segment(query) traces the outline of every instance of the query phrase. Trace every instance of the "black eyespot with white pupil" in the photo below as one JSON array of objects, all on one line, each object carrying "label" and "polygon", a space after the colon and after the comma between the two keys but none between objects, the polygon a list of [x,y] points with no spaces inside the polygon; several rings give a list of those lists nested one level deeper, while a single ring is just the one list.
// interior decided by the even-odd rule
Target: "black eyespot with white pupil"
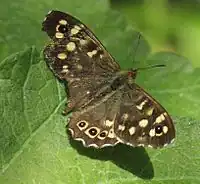
[{"label": "black eyespot with white pupil", "polygon": [[65,25],[61,25],[58,27],[58,31],[62,33],[68,32],[67,31],[67,26]]},{"label": "black eyespot with white pupil", "polygon": [[82,121],[83,122],[79,122],[78,126],[82,128],[85,127],[86,123]]},{"label": "black eyespot with white pupil", "polygon": [[161,134],[163,131],[163,127],[161,125],[157,125],[155,128],[155,133],[157,134]]},{"label": "black eyespot with white pupil", "polygon": [[92,128],[89,130],[89,134],[93,136],[95,136],[97,134],[97,130],[94,128]]},{"label": "black eyespot with white pupil", "polygon": [[106,132],[102,132],[98,135],[103,138],[106,136]]}]

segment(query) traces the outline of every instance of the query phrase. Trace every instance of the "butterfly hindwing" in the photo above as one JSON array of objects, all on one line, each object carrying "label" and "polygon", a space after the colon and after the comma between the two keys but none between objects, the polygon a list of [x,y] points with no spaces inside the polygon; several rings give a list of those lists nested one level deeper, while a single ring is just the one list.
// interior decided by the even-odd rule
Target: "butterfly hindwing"
[{"label": "butterfly hindwing", "polygon": [[117,112],[118,112],[120,95],[122,95],[118,93],[117,93],[112,96],[106,101],[100,101],[97,105],[96,103],[88,106],[85,108],[79,111],[73,112],[68,124],[68,129],[71,133],[71,134],[74,139],[82,142],[84,146],[88,147],[103,148],[101,147],[113,146],[119,143],[121,141],[117,139],[117,138],[114,132],[114,124]]},{"label": "butterfly hindwing", "polygon": [[174,126],[170,117],[164,108],[154,99],[141,88],[134,83],[126,85],[120,106],[120,109],[116,118],[115,128],[115,132],[119,139],[126,144],[134,146],[145,146],[157,148],[158,147],[162,147],[172,142],[175,137],[175,131]]}]

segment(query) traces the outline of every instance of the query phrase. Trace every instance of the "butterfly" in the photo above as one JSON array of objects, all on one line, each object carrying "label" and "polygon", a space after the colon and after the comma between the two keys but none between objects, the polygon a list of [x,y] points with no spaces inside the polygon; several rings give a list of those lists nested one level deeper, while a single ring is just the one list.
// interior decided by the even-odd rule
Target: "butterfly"
[{"label": "butterfly", "polygon": [[152,97],[134,82],[137,74],[137,69],[121,70],[119,65],[106,49],[87,26],[77,19],[69,14],[58,11],[50,11],[42,23],[42,29],[50,37],[51,41],[44,49],[44,58],[47,64],[57,78],[67,82],[68,96],[68,102],[65,110],[66,114],[72,111],[67,127],[73,139],[80,141],[86,147],[102,148],[108,146],[112,146],[121,143],[136,147],[137,146],[145,146],[155,148],[163,147],[174,141],[175,135],[175,128],[172,119],[164,108]]}]

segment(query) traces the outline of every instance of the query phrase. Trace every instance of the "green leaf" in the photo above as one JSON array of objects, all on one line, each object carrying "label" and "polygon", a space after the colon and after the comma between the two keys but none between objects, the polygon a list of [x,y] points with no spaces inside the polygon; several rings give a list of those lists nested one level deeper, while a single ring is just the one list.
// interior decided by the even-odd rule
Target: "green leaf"
[{"label": "green leaf", "polygon": [[[12,55],[1,61],[0,66],[0,124],[0,147],[1,159],[0,164],[2,171],[0,178],[0,183],[8,184],[15,183],[46,183],[51,184],[64,183],[90,183],[129,184],[133,183],[137,184],[148,183],[200,183],[200,177],[199,167],[200,163],[200,146],[199,137],[200,127],[198,122],[199,118],[198,108],[199,104],[198,95],[200,91],[198,77],[199,69],[194,69],[190,66],[185,58],[176,55],[172,53],[158,53],[149,55],[150,49],[143,36],[138,44],[138,33],[133,31],[125,22],[123,18],[116,12],[109,11],[106,1],[99,1],[93,5],[93,1],[87,1],[82,8],[76,9],[69,5],[65,5],[73,11],[76,16],[81,18],[84,23],[88,24],[110,52],[120,63],[123,68],[138,67],[142,67],[157,64],[166,64],[167,68],[160,68],[138,72],[138,76],[136,82],[142,86],[164,106],[172,116],[175,122],[177,134],[175,144],[162,149],[155,150],[148,148],[134,148],[123,145],[119,145],[115,147],[98,150],[90,148],[85,148],[78,142],[72,140],[67,136],[65,126],[67,118],[62,116],[61,113],[65,106],[66,100],[64,86],[56,80],[34,47],[29,48]],[[40,24],[36,30],[29,23],[26,27],[26,31],[32,33],[33,39],[40,38],[36,35],[40,34]],[[41,8],[34,20],[40,22],[44,18],[38,15],[47,14],[46,8]],[[24,39],[20,45],[19,40],[13,40],[16,45],[22,46],[28,38],[24,31]],[[78,7],[81,1],[76,0],[73,7]],[[8,53],[17,49],[10,48],[11,42],[6,47],[10,49]],[[88,16],[88,7],[94,7],[91,10]],[[28,17],[32,17],[33,13],[26,13]],[[31,1],[29,6],[33,6],[35,1]],[[42,39],[48,40],[43,34]],[[59,1],[59,8],[63,4]],[[27,5],[25,3],[23,9],[26,9]],[[11,31],[11,35],[16,33]],[[13,22],[10,26],[14,26]]]},{"label": "green leaf", "polygon": [[43,48],[46,42],[46,37],[45,39],[44,34],[41,30],[41,24],[44,18],[48,11],[53,10],[58,10],[71,13],[75,16],[80,17],[86,24],[91,25],[89,24],[98,26],[97,22],[95,22],[97,19],[100,20],[102,16],[105,16],[104,13],[108,8],[108,0],[103,0],[95,2],[95,4],[93,0],[88,0],[84,1],[84,3],[80,0],[67,1],[59,0],[54,1],[52,0],[40,0],[39,2],[34,0],[24,1],[16,1],[8,0],[1,3],[0,10],[0,21],[1,25],[0,34],[0,61],[11,54],[15,52],[20,51],[32,45],[36,45],[37,48]]}]

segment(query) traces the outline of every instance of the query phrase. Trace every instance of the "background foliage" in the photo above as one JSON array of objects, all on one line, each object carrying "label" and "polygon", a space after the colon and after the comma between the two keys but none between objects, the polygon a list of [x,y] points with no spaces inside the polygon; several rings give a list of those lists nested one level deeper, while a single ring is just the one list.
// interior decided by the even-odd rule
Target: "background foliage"
[{"label": "background foliage", "polygon": [[[0,5],[0,114],[0,165],[1,169],[0,182],[5,184],[16,183],[49,183],[94,183],[125,184],[134,183],[138,184],[145,183],[200,183],[200,149],[199,134],[200,130],[199,121],[200,91],[199,68],[194,68],[188,60],[180,54],[189,57],[194,66],[199,66],[197,61],[198,55],[198,26],[196,22],[198,15],[195,10],[199,7],[197,1],[195,6],[178,8],[175,3],[168,1],[135,1],[135,4],[131,1],[123,2],[102,0],[98,1],[88,0],[83,1],[79,0],[67,1],[56,0],[26,1],[21,0],[15,1],[6,0]],[[177,133],[175,144],[160,150],[154,150],[147,148],[134,148],[123,145],[99,150],[84,148],[77,142],[72,141],[67,135],[65,130],[66,118],[61,115],[66,101],[63,85],[57,82],[43,60],[41,52],[44,45],[48,43],[48,38],[41,30],[41,23],[47,13],[50,9],[56,9],[67,12],[79,18],[91,28],[123,68],[147,66],[154,64],[167,64],[166,68],[144,71],[138,74],[137,82],[156,98],[168,110],[175,122]],[[143,31],[143,36],[138,45],[138,34],[136,30]],[[189,11],[194,10],[194,15]],[[170,50],[174,52],[165,52]]]},{"label": "background foliage", "polygon": [[199,46],[200,38],[199,34],[200,30],[200,25],[199,21],[200,13],[200,2],[197,0],[156,0],[152,1],[146,0],[134,0],[136,1],[128,0],[125,1],[121,0],[111,0],[112,4],[112,8],[116,9],[122,12],[128,22],[139,30],[143,32],[146,38],[150,43],[153,51],[165,51],[167,50],[178,53],[183,56],[187,57],[192,62],[193,66],[198,67],[200,66],[200,59]]}]

